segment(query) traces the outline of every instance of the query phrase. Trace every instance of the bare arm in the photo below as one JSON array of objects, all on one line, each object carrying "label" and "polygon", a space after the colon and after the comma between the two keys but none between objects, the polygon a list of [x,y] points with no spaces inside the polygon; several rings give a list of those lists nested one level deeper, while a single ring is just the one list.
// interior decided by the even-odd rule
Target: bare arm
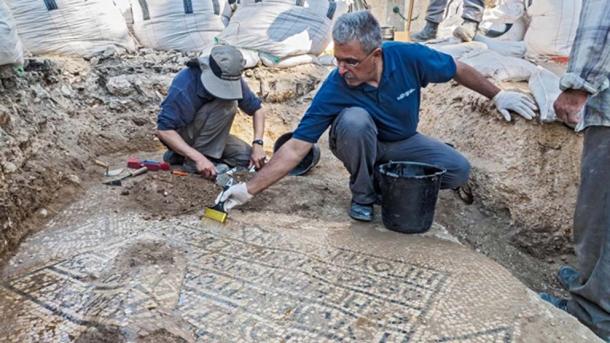
[{"label": "bare arm", "polygon": [[253,138],[254,140],[258,139],[262,139],[264,135],[266,110],[262,107],[254,113],[253,118],[253,130],[254,134]]},{"label": "bare arm", "polygon": [[273,157],[265,168],[261,169],[254,178],[247,182],[246,186],[249,193],[255,195],[267,188],[285,176],[295,167],[299,164],[301,160],[305,157],[312,147],[312,143],[296,139],[289,139]]},{"label": "bare arm", "polygon": [[[253,116],[253,130],[254,134],[253,139],[254,140],[262,139],[264,135],[265,117],[266,112],[263,107],[255,112]],[[252,144],[252,150],[250,160],[250,166],[254,165],[257,170],[261,169],[265,163],[266,156],[262,145],[256,144]]]},{"label": "bare arm", "polygon": [[454,78],[454,80],[460,84],[485,96],[490,99],[494,98],[494,96],[500,92],[500,88],[499,88],[492,83],[480,73],[476,70],[470,66],[462,62],[456,61],[456,65],[457,69]]}]

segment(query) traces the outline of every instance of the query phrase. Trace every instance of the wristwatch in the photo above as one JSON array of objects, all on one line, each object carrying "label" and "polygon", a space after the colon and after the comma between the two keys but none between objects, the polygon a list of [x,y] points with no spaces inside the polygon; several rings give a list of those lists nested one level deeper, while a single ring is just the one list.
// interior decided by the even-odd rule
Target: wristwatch
[{"label": "wristwatch", "polygon": [[252,143],[253,145],[256,144],[263,146],[264,144],[263,140],[261,139],[254,139]]}]

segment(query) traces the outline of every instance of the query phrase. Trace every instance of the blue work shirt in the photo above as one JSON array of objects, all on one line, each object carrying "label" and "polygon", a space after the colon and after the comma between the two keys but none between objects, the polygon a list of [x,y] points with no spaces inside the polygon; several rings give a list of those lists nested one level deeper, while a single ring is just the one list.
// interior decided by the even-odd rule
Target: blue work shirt
[{"label": "blue work shirt", "polygon": [[[214,96],[207,91],[201,81],[201,69],[196,67],[187,67],[177,74],[169,88],[167,96],[161,104],[161,110],[158,116],[157,123],[158,130],[176,130],[186,126],[193,121],[197,112],[203,105],[216,99]],[[241,79],[242,93],[243,97],[238,102],[238,107],[248,115],[253,115],[257,110],[261,108],[261,101],[249,88],[243,78]]]},{"label": "blue work shirt", "polygon": [[292,137],[314,144],[342,110],[349,107],[360,107],[366,110],[375,122],[378,130],[378,140],[386,142],[393,142],[407,139],[416,133],[419,117],[421,89],[429,83],[438,83],[450,81],[456,73],[456,64],[451,56],[437,51],[420,44],[393,42],[384,42],[382,46],[383,62],[383,72],[377,88],[365,83],[351,89],[339,74],[337,69],[331,72],[315,96]]}]

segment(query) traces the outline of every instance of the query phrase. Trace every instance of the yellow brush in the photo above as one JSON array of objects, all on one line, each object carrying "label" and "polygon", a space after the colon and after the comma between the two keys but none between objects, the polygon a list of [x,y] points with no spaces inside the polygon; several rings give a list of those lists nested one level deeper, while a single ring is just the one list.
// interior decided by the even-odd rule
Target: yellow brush
[{"label": "yellow brush", "polygon": [[[224,201],[218,203],[212,207],[205,207],[203,217],[211,219],[219,222],[224,224],[228,217],[228,213],[224,209]],[[226,190],[230,188],[235,182],[231,175],[224,173],[225,174],[218,175],[216,179],[216,184],[222,187],[223,189],[221,196],[221,198]]]},{"label": "yellow brush", "polygon": [[205,207],[203,217],[211,219],[217,221],[224,224],[228,216],[228,213],[223,211],[223,204],[225,203],[220,203],[212,207]]}]

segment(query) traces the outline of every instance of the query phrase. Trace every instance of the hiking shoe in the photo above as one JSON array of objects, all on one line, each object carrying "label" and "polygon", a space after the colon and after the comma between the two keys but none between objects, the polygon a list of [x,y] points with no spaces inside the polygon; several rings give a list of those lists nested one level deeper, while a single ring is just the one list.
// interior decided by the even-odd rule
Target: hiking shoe
[{"label": "hiking shoe", "polygon": [[547,293],[539,293],[539,295],[541,299],[550,303],[556,307],[562,310],[567,312],[567,302],[569,302],[565,299],[560,298]]},{"label": "hiking shoe", "polygon": [[[187,159],[182,165],[182,169],[185,171],[189,173],[197,173],[197,169],[196,164],[195,162],[189,159]],[[230,170],[231,168],[227,164],[220,162],[216,162],[212,161],[215,167],[217,175],[218,174],[223,174]]]},{"label": "hiking shoe", "polygon": [[179,165],[184,163],[184,157],[171,150],[167,150],[163,155],[163,161],[171,165]]},{"label": "hiking shoe", "polygon": [[561,266],[556,276],[558,281],[565,290],[569,290],[570,288],[578,283],[579,273],[575,269],[570,266]]},{"label": "hiking shoe", "polygon": [[439,24],[427,21],[426,20],[426,24],[422,30],[418,32],[411,35],[411,40],[417,42],[422,42],[434,39],[437,37],[438,25]]},{"label": "hiking shoe", "polygon": [[477,32],[478,26],[479,25],[477,22],[469,20],[464,20],[462,24],[454,29],[453,35],[457,38],[464,42],[469,42],[473,40]]},{"label": "hiking shoe", "polygon": [[373,220],[374,209],[372,205],[367,205],[359,204],[355,202],[352,202],[351,207],[349,213],[350,217],[356,220],[361,221],[369,222]]}]

